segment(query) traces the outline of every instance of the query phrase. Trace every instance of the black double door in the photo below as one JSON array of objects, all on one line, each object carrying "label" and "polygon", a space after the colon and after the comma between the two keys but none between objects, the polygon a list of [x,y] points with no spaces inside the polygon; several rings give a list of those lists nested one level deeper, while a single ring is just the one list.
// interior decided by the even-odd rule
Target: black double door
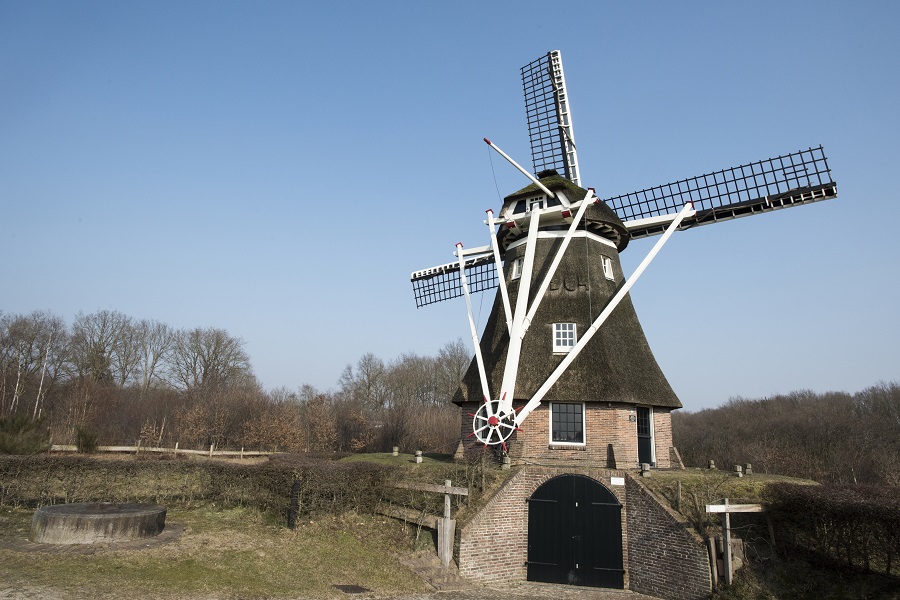
[{"label": "black double door", "polygon": [[528,546],[527,579],[530,581],[622,589],[624,585],[622,546],[621,505],[613,494],[599,482],[581,475],[563,475],[552,479],[540,486],[528,501]]}]

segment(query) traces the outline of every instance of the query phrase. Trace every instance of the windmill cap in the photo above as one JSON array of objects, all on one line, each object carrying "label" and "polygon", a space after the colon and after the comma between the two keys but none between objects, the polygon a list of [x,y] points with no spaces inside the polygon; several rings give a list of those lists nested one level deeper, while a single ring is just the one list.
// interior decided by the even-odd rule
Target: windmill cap
[{"label": "windmill cap", "polygon": [[[585,222],[589,230],[615,243],[618,251],[624,250],[630,240],[630,235],[619,216],[601,200],[587,209],[585,216]],[[540,182],[554,193],[562,191],[570,201],[579,201],[587,195],[588,191],[562,176],[552,168],[538,173],[538,178]],[[515,205],[518,201],[543,192],[536,184],[533,183],[504,198],[504,206]],[[508,237],[508,233],[502,232],[501,237]]]}]

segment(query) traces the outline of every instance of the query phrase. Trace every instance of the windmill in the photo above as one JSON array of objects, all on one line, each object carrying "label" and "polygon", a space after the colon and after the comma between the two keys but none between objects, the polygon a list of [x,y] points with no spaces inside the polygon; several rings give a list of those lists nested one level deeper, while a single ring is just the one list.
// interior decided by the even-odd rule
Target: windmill
[{"label": "windmill", "polygon": [[[552,414],[551,444],[574,446],[585,443],[585,412],[566,414],[566,403],[574,398],[598,403],[633,406],[629,420],[636,423],[638,462],[653,462],[654,449],[645,442],[653,428],[652,407],[666,411],[682,407],[653,357],[627,293],[674,232],[833,198],[838,194],[822,147],[811,148],[601,200],[592,189],[582,189],[565,80],[559,51],[553,51],[521,68],[534,173],[525,170],[488,139],[484,140],[532,182],[505,198],[499,213],[487,210],[488,245],[468,249],[457,243],[454,262],[414,272],[410,275],[417,307],[465,296],[475,357],[461,384],[459,404],[477,399],[468,435],[485,445],[508,449],[507,442],[522,428],[527,417],[546,401],[560,403],[559,415]],[[618,257],[631,239],[661,236],[630,278],[623,275]],[[472,310],[471,294],[499,288],[480,341]]]}]

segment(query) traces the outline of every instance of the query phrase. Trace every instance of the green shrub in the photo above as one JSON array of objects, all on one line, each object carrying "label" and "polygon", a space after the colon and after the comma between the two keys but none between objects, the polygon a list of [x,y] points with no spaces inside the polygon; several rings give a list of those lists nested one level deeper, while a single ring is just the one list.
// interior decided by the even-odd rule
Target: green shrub
[{"label": "green shrub", "polygon": [[41,418],[34,420],[23,414],[0,418],[0,454],[31,455],[49,450],[49,431],[45,424],[45,419]]},{"label": "green shrub", "polygon": [[98,444],[98,436],[86,430],[79,427],[76,431],[76,445],[78,452],[85,453],[93,453],[96,451]]}]

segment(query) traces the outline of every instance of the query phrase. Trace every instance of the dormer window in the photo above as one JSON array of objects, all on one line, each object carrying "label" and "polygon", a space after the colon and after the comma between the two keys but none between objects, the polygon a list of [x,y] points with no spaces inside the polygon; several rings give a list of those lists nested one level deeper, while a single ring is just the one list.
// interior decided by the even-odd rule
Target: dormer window
[{"label": "dormer window", "polygon": [[576,323],[553,323],[553,353],[567,353],[575,346],[576,338]]}]

